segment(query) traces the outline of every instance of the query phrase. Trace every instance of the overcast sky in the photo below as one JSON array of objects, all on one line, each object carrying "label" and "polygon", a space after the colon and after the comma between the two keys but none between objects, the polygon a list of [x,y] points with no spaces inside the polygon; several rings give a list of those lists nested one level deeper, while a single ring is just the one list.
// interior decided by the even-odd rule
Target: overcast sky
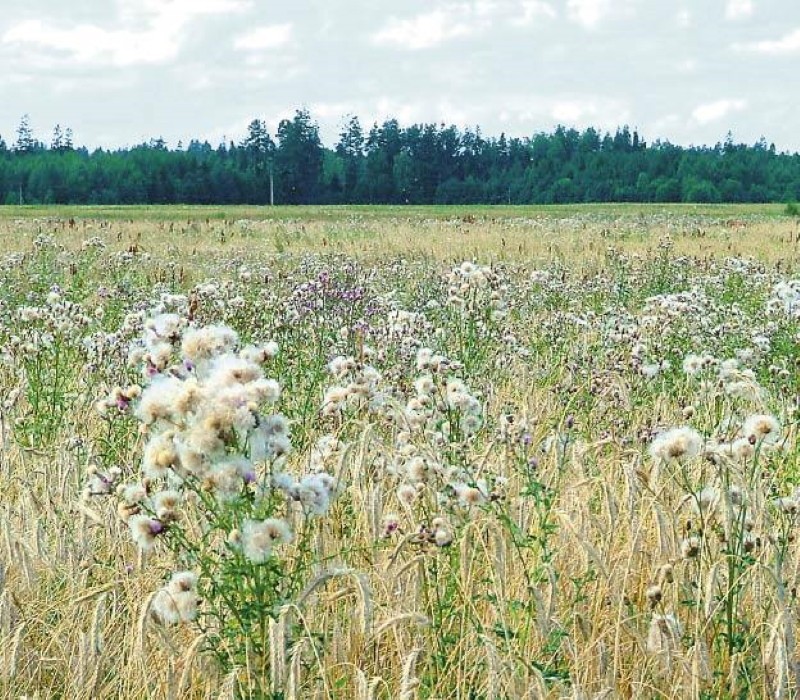
[{"label": "overcast sky", "polygon": [[21,115],[28,112],[37,138],[49,142],[55,123],[73,128],[76,144],[110,147],[133,145],[160,135],[172,146],[196,137],[218,144],[222,138],[240,140],[252,118],[264,119],[273,132],[279,121],[304,105],[320,123],[324,143],[333,146],[346,114],[357,114],[365,126],[394,116],[404,125],[422,121],[481,127],[484,134],[526,136],[563,125],[609,129],[627,123],[649,141],[659,138],[686,145],[715,144],[730,130],[735,140],[753,144],[762,135],[780,150],[800,150],[800,0],[394,0],[290,0],[30,0],[5,3],[0,18],[0,134],[12,144]]}]

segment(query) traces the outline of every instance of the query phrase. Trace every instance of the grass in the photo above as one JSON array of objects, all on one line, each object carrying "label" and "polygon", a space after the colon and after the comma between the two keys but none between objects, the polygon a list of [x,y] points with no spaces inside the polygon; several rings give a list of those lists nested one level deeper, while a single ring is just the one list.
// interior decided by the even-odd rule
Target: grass
[{"label": "grass", "polygon": [[89,219],[117,221],[135,221],[230,220],[250,219],[259,220],[346,221],[352,218],[364,216],[379,220],[400,217],[414,219],[482,218],[501,219],[524,217],[557,217],[590,214],[610,216],[644,216],[656,213],[680,215],[700,214],[705,216],[727,218],[756,216],[778,218],[785,213],[785,204],[728,204],[720,205],[698,204],[600,204],[548,205],[465,205],[397,205],[295,206],[207,205],[149,205],[115,206],[42,205],[0,206],[0,219],[30,218]]},{"label": "grass", "polygon": [[[225,208],[3,208],[0,217],[0,688],[3,697],[136,698],[335,698],[786,697],[799,690],[794,609],[798,577],[797,337],[797,222],[780,215],[780,207],[588,206],[571,207]],[[186,329],[223,325],[237,332],[241,345],[276,341],[281,351],[258,371],[280,383],[281,399],[243,401],[265,426],[279,413],[290,425],[292,452],[253,458],[254,426],[224,430],[226,395],[199,360],[187,370]],[[187,456],[143,477],[154,440],[188,444],[212,435],[209,472],[192,472]],[[204,403],[151,420],[143,407],[159,390],[152,372],[177,377],[169,402],[191,383],[186,372],[196,371]],[[258,562],[242,544],[247,520],[284,520],[295,537]],[[163,591],[182,569],[200,574],[181,624],[165,624]],[[164,524],[143,552],[131,538],[130,515],[135,512]],[[221,477],[226,460],[250,456],[253,476]],[[313,481],[330,483],[330,506],[312,513]],[[181,493],[179,505],[159,516],[155,496],[168,487]],[[146,487],[138,502],[120,484]]]},{"label": "grass", "polygon": [[378,259],[394,255],[424,255],[451,261],[469,258],[540,261],[558,259],[572,265],[592,265],[610,245],[631,253],[648,250],[663,236],[670,235],[677,255],[753,255],[771,262],[782,260],[791,265],[796,260],[798,233],[796,221],[781,215],[779,205],[580,205],[569,207],[259,207],[102,207],[0,207],[0,247],[11,251],[42,233],[53,234],[73,246],[96,234],[158,255],[164,260],[198,266],[217,255],[301,254],[305,252],[337,252],[365,259]]}]

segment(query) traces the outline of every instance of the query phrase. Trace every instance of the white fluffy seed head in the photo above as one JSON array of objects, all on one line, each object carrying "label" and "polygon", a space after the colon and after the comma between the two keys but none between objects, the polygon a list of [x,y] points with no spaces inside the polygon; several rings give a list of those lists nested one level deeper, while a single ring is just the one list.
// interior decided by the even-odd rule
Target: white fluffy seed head
[{"label": "white fluffy seed head", "polygon": [[272,554],[274,547],[290,542],[292,538],[292,533],[287,523],[280,519],[270,518],[262,521],[252,520],[245,520],[241,529],[241,545],[243,555],[250,561],[257,564],[265,562]]},{"label": "white fluffy seed head", "polygon": [[684,426],[670,429],[656,436],[651,445],[649,451],[653,458],[663,462],[676,461],[689,461],[699,455],[703,447],[703,440],[699,433],[691,427]]},{"label": "white fluffy seed head", "polygon": [[755,438],[756,442],[762,442],[765,444],[775,444],[780,441],[781,426],[779,422],[774,416],[766,414],[755,414],[748,417],[743,424],[742,432],[745,438]]}]

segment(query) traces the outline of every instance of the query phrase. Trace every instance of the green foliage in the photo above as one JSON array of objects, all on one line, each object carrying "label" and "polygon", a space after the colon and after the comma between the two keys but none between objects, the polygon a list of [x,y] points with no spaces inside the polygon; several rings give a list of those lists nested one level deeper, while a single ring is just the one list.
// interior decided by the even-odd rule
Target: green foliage
[{"label": "green foliage", "polygon": [[0,189],[7,204],[95,204],[176,203],[195,204],[270,203],[271,190],[276,204],[474,204],[566,204],[580,202],[794,202],[800,193],[800,160],[790,154],[781,154],[761,141],[751,146],[732,144],[685,148],[659,141],[648,145],[626,126],[605,135],[590,127],[583,132],[558,126],[552,134],[540,133],[524,138],[484,137],[478,129],[461,131],[454,126],[419,124],[402,127],[392,118],[365,131],[356,116],[349,116],[333,148],[323,147],[316,122],[307,110],[298,110],[292,119],[283,119],[272,138],[263,120],[251,120],[242,143],[222,143],[217,147],[193,139],[186,148],[172,149],[160,138],[127,149],[90,151],[74,145],[71,131],[56,125],[49,148],[34,137],[27,115],[21,122],[13,149],[0,148]]},{"label": "green foliage", "polygon": [[788,202],[785,207],[784,212],[787,216],[791,216],[796,217],[800,216],[800,207],[797,202]]}]

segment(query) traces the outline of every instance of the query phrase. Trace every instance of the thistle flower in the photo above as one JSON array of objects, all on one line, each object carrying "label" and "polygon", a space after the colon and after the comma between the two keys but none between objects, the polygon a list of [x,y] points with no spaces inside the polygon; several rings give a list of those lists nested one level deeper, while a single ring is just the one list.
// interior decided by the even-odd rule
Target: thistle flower
[{"label": "thistle flower", "polygon": [[726,382],[724,386],[725,392],[728,396],[754,402],[762,399],[764,395],[764,390],[754,379],[743,379],[741,380]]},{"label": "thistle flower", "polygon": [[178,416],[187,417],[191,414],[196,413],[199,407],[206,398],[203,393],[196,378],[190,377],[182,382],[174,397],[173,406],[175,412]]},{"label": "thistle flower", "polygon": [[429,348],[421,348],[417,351],[416,358],[416,367],[418,371],[421,371],[430,368],[432,359],[434,355],[433,351]]},{"label": "thistle flower", "polygon": [[153,600],[151,610],[156,620],[163,624],[169,625],[192,621],[197,618],[199,599],[196,593],[197,576],[192,572],[185,571],[174,574],[168,584],[158,591]]},{"label": "thistle flower", "polygon": [[175,447],[171,431],[153,436],[144,448],[142,460],[142,471],[145,477],[152,479],[157,479],[166,476],[170,469],[179,463],[178,453]]},{"label": "thistle flower", "polygon": [[143,484],[138,483],[134,484],[122,484],[117,487],[117,494],[122,502],[130,506],[141,504],[147,498],[147,491]]},{"label": "thistle flower", "polygon": [[453,540],[453,534],[451,528],[445,519],[441,517],[433,518],[431,525],[433,530],[433,542],[439,547],[445,547],[451,544]]},{"label": "thistle flower", "polygon": [[173,346],[169,343],[165,342],[159,342],[151,345],[144,358],[159,372],[164,370],[171,360],[174,350]]},{"label": "thistle flower", "polygon": [[774,499],[773,503],[779,510],[785,514],[795,516],[800,510],[800,503],[794,495],[792,496],[782,497]]},{"label": "thistle flower", "polygon": [[131,531],[133,541],[144,551],[152,550],[157,536],[164,531],[164,526],[162,522],[140,513],[129,516],[127,523]]},{"label": "thistle flower", "polygon": [[394,514],[387,514],[382,518],[381,535],[382,538],[389,538],[399,530],[399,518]]},{"label": "thistle flower", "polygon": [[114,491],[115,483],[121,474],[121,470],[115,466],[106,473],[101,472],[96,465],[91,465],[87,471],[87,482],[82,494],[85,499],[95,496],[111,494]]},{"label": "thistle flower", "polygon": [[238,384],[247,384],[263,378],[263,371],[259,365],[231,354],[225,354],[213,358],[210,363],[205,383],[212,391]]},{"label": "thistle flower", "polygon": [[327,473],[318,473],[304,476],[293,490],[292,496],[300,502],[307,513],[315,515],[324,515],[329,508],[335,488],[335,479]]},{"label": "thistle flower", "polygon": [[645,590],[645,595],[651,607],[655,607],[661,602],[663,595],[662,589],[660,584],[652,584]]},{"label": "thistle flower", "polygon": [[279,349],[277,343],[272,341],[261,346],[249,345],[244,347],[239,353],[239,357],[244,360],[258,365],[262,365],[276,357]]},{"label": "thistle flower", "polygon": [[159,420],[172,421],[181,417],[180,411],[176,410],[175,399],[182,387],[181,379],[171,377],[158,377],[143,391],[138,405],[134,413],[136,417],[146,425],[152,424]]},{"label": "thistle flower", "polygon": [[695,514],[699,517],[709,517],[716,508],[719,501],[720,495],[718,489],[712,486],[707,486],[697,493],[687,496],[691,504]]},{"label": "thistle flower", "polygon": [[689,354],[683,359],[682,368],[684,373],[690,376],[697,374],[706,366],[705,357],[695,354]]},{"label": "thistle flower", "polygon": [[251,463],[245,457],[233,457],[213,464],[205,478],[205,486],[214,493],[217,499],[224,502],[234,500],[241,494],[244,483],[254,480],[255,474]]},{"label": "thistle flower", "polygon": [[336,356],[328,363],[328,370],[330,374],[339,379],[343,378],[350,371],[355,368],[356,364],[354,357]]},{"label": "thistle flower", "polygon": [[196,329],[189,329],[183,334],[181,348],[182,354],[196,365],[209,360],[213,357],[228,352],[232,352],[239,342],[239,338],[235,331],[226,326],[214,325]]},{"label": "thistle flower", "polygon": [[434,393],[436,386],[432,376],[429,374],[424,374],[415,379],[414,386],[415,390],[418,395],[425,396]]},{"label": "thistle flower", "polygon": [[399,501],[404,505],[409,506],[416,500],[417,494],[416,488],[410,484],[403,484],[398,487],[396,494]]},{"label": "thistle flower", "polygon": [[274,547],[291,542],[292,534],[287,523],[281,519],[271,518],[261,521],[247,519],[243,522],[241,530],[241,545],[243,555],[250,561],[257,564],[264,563],[271,555]]},{"label": "thistle flower", "polygon": [[185,322],[183,318],[177,314],[173,313],[163,313],[145,321],[145,329],[149,331],[154,337],[167,340],[172,340],[178,338]]},{"label": "thistle flower", "polygon": [[487,499],[486,494],[479,488],[462,484],[455,484],[453,488],[457,497],[458,497],[460,504],[466,507],[476,506],[484,503]]},{"label": "thistle flower", "polygon": [[288,435],[289,428],[289,424],[287,420],[283,415],[277,414],[259,419],[259,426],[267,436],[284,436]]},{"label": "thistle flower", "polygon": [[655,378],[662,369],[660,363],[648,363],[640,366],[639,371],[642,376],[646,379],[651,379]]},{"label": "thistle flower", "polygon": [[196,477],[203,477],[207,475],[209,468],[209,462],[206,455],[211,457],[215,456],[215,452],[222,447],[221,441],[217,440],[212,444],[215,449],[205,452],[184,441],[177,441],[176,444],[182,474],[190,474]]},{"label": "thistle flower", "polygon": [[424,458],[420,456],[415,456],[406,462],[404,466],[404,470],[407,477],[412,483],[422,482],[426,482],[429,470],[428,464]]},{"label": "thistle flower", "polygon": [[690,559],[699,556],[702,544],[701,539],[695,534],[684,539],[681,543],[681,554],[684,559]]},{"label": "thistle flower", "polygon": [[[176,440],[178,453],[180,457],[181,465],[186,469],[192,472],[197,472],[191,465],[197,465],[199,461],[220,456],[224,453],[225,442],[220,433],[220,426],[213,417],[207,417],[201,422],[182,434],[180,440]],[[186,452],[195,453],[194,458]]]},{"label": "thistle flower", "polygon": [[755,441],[767,445],[775,445],[781,440],[781,427],[779,422],[774,416],[766,414],[755,414],[748,417],[745,421],[742,428],[742,432],[745,438],[750,438],[755,437]]},{"label": "thistle flower", "polygon": [[685,426],[670,429],[656,436],[651,445],[649,451],[653,459],[665,462],[674,460],[683,461],[689,461],[697,457],[703,448],[703,440],[699,433],[692,428]]},{"label": "thistle flower", "polygon": [[182,500],[182,496],[178,491],[172,490],[167,490],[156,493],[153,497],[153,510],[157,518],[163,522],[170,522],[177,519],[177,509]]},{"label": "thistle flower", "polygon": [[350,393],[347,387],[335,386],[326,389],[322,403],[321,416],[328,417],[336,415],[341,411]]},{"label": "thistle flower", "polygon": [[743,490],[740,486],[734,484],[729,487],[728,492],[728,496],[731,503],[734,507],[740,507],[744,505],[746,498],[745,492]]},{"label": "thistle flower", "polygon": [[482,422],[481,417],[473,413],[462,416],[462,417],[459,423],[462,433],[467,436],[473,435],[482,427]]},{"label": "thistle flower", "polygon": [[674,571],[672,563],[664,563],[659,569],[658,577],[658,581],[659,585],[663,587],[665,583],[672,583],[674,580]]},{"label": "thistle flower", "polygon": [[256,429],[249,434],[250,459],[256,463],[280,457],[289,453],[291,449],[291,444],[288,433],[288,422],[281,414],[265,417],[258,417]]},{"label": "thistle flower", "polygon": [[738,438],[731,443],[729,447],[729,452],[732,458],[738,461],[749,460],[753,458],[755,454],[755,448],[753,443],[747,438]]}]

